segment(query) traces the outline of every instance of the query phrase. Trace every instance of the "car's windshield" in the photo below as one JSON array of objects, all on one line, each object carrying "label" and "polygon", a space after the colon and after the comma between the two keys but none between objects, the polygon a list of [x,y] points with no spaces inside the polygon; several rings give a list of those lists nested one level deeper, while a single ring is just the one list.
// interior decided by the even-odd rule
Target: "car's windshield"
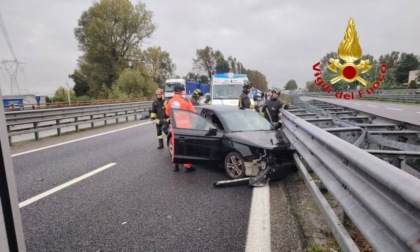
[{"label": "car's windshield", "polygon": [[214,85],[213,88],[213,99],[238,99],[241,94],[242,90],[242,85],[240,84],[224,84],[222,85]]},{"label": "car's windshield", "polygon": [[264,118],[254,111],[248,110],[239,110],[237,111],[225,112],[221,113],[221,116],[226,123],[230,131],[234,132],[249,131],[258,131],[271,130],[272,128],[271,124]]}]

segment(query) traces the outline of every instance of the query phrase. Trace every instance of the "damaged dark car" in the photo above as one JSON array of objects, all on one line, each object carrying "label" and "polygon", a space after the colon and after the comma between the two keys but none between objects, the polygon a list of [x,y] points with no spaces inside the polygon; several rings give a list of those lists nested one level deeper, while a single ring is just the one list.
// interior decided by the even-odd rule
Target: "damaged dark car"
[{"label": "damaged dark car", "polygon": [[[189,111],[173,109],[171,112],[172,126],[174,131],[175,139],[174,161],[177,163],[190,163],[213,164],[223,166],[228,176],[232,179],[239,179],[245,177],[255,177],[262,171],[266,171],[277,167],[276,173],[272,176],[283,177],[291,172],[291,164],[293,164],[293,152],[290,143],[284,135],[281,130],[275,130],[269,122],[254,111],[250,110],[242,110],[233,106],[202,106],[197,108],[197,114]],[[172,135],[169,133],[167,141],[169,151],[172,151],[171,139]],[[286,163],[285,169],[277,169]]]}]

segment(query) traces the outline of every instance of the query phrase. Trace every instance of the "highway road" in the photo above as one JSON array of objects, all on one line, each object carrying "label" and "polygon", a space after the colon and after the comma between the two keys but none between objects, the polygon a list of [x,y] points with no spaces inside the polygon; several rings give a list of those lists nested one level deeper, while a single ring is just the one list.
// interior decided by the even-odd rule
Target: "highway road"
[{"label": "highway road", "polygon": [[394,103],[381,102],[377,101],[353,100],[346,100],[334,98],[325,98],[311,97],[305,96],[300,98],[305,101],[312,100],[316,100],[323,101],[342,106],[351,108],[372,114],[378,115],[382,117],[405,122],[420,126],[420,105],[414,105]]},{"label": "highway road", "polygon": [[222,168],[199,165],[193,173],[172,172],[168,149],[156,150],[157,143],[154,126],[147,122],[133,125],[125,129],[75,141],[49,148],[26,152],[14,152],[13,161],[26,243],[28,251],[243,251],[245,247],[252,194],[252,190],[247,186],[240,186],[217,189],[212,186],[212,182],[227,178]]}]

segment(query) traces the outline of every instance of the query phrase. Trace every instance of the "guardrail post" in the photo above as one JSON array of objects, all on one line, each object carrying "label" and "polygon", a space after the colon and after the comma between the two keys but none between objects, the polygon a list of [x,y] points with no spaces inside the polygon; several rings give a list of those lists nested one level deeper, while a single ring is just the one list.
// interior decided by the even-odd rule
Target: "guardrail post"
[{"label": "guardrail post", "polygon": [[[37,140],[38,142],[39,138],[39,132],[37,131],[33,133],[35,134],[35,140]],[[34,129],[37,129],[38,127],[38,122],[34,122],[33,125],[34,123]]]},{"label": "guardrail post", "polygon": [[106,113],[103,114],[104,120],[104,126],[108,125],[107,124]]},{"label": "guardrail post", "polygon": [[406,162],[405,158],[400,158],[398,159],[399,161],[399,168],[401,169],[405,168]]},{"label": "guardrail post", "polygon": [[[79,125],[77,124],[76,123],[75,128],[76,132],[79,132]],[[78,121],[78,117],[75,117],[75,123],[79,122]]]},{"label": "guardrail post", "polygon": [[[116,118],[116,123],[119,123],[119,118]],[[118,112],[117,113],[116,111],[115,116],[118,116]]]},{"label": "guardrail post", "polygon": [[[95,122],[91,122],[91,128],[94,128],[94,123]],[[90,119],[93,121],[94,117],[93,115],[90,115]]]},{"label": "guardrail post", "polygon": [[[12,137],[10,136],[8,136],[9,142],[10,147],[12,144]],[[7,126],[7,133],[9,134],[11,130],[10,126],[8,124]]]},{"label": "guardrail post", "polygon": [[60,119],[57,119],[56,122],[57,127],[58,125],[57,131],[57,135],[60,136],[61,136],[61,128],[59,127],[60,123]]},{"label": "guardrail post", "polygon": [[126,116],[125,119],[126,117],[126,122],[128,122],[128,111],[125,111]]}]

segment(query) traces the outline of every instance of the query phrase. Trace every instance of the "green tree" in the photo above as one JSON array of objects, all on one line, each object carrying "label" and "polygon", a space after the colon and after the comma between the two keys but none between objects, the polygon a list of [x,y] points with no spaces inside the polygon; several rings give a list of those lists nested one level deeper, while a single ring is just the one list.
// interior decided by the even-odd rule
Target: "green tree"
[{"label": "green tree", "polygon": [[73,89],[75,93],[76,97],[79,97],[88,95],[89,89],[89,85],[87,81],[87,77],[78,69],[77,68],[71,76],[70,74],[70,78],[71,78],[74,80],[75,84],[73,88]]},{"label": "green tree", "polygon": [[306,84],[306,88],[308,92],[320,92],[323,90],[317,86],[314,81],[307,81]]},{"label": "green tree", "polygon": [[127,68],[121,74],[119,78],[116,82],[116,84],[109,93],[109,98],[130,98],[149,97],[153,95],[155,91],[158,87],[158,85],[150,79],[145,78],[141,73],[133,69]]},{"label": "green tree", "polygon": [[213,56],[214,54],[212,47],[207,46],[203,49],[197,49],[196,52],[196,57],[193,61],[193,65],[194,67],[197,71],[206,73],[209,78],[210,79],[211,79],[213,74],[214,74],[216,65],[216,61]]},{"label": "green tree", "polygon": [[215,69],[216,73],[226,73],[230,72],[230,66],[228,61],[224,59],[224,57],[222,53],[218,50],[214,52],[213,56],[216,63]]},{"label": "green tree", "polygon": [[129,0],[100,0],[82,14],[77,28],[75,28],[75,35],[79,45],[79,49],[84,53],[79,60],[79,66],[82,73],[86,78],[86,82],[89,83],[90,94],[97,97],[103,94],[105,90],[109,90],[114,83],[119,77],[120,73],[128,66],[129,59],[139,50],[143,40],[150,37],[156,28],[155,24],[151,20],[153,15],[152,12],[147,10],[145,4],[140,2],[134,7]]},{"label": "green tree", "polygon": [[[71,89],[66,88],[62,86],[61,86],[55,91],[54,96],[54,101],[60,101],[64,102],[68,101],[68,96],[69,94],[70,96],[70,98],[73,98],[75,95],[74,91]],[[68,94],[68,91],[70,93]]]},{"label": "green tree", "polygon": [[417,82],[415,80],[411,80],[408,84],[408,88],[411,89],[416,89],[417,87]]},{"label": "green tree", "polygon": [[157,83],[162,89],[166,79],[169,79],[173,75],[176,68],[175,64],[173,64],[171,59],[169,53],[165,51],[162,51],[160,47],[150,47],[142,52],[142,61],[145,65],[148,72],[148,76],[151,76],[152,80]]},{"label": "green tree", "polygon": [[395,66],[395,77],[397,81],[398,84],[407,83],[408,81],[409,71],[418,69],[420,65],[419,61],[416,56],[412,53],[409,54],[405,53],[401,53],[400,59],[397,62]]},{"label": "green tree", "polygon": [[285,88],[287,90],[295,90],[299,87],[298,86],[295,80],[292,79],[290,80],[286,83]]}]

